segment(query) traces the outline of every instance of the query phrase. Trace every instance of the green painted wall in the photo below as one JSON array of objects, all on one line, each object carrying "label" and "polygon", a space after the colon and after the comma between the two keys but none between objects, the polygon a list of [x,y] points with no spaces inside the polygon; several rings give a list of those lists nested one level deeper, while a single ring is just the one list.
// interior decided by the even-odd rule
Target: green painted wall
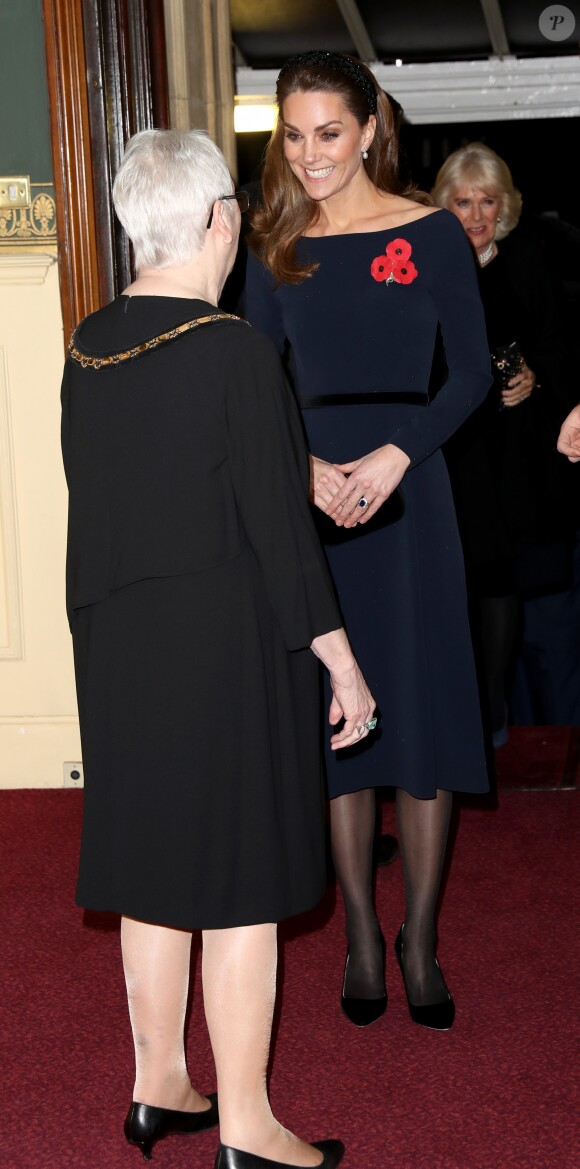
[{"label": "green painted wall", "polygon": [[52,183],[52,171],[49,116],[44,43],[44,31],[41,0],[0,0],[0,175],[29,174],[33,183]]}]

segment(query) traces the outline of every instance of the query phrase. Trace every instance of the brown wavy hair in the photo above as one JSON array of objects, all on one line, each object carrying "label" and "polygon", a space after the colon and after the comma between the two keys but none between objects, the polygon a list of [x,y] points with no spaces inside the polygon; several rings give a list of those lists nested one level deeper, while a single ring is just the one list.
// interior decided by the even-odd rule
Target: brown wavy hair
[{"label": "brown wavy hair", "polygon": [[[262,205],[252,213],[252,229],[248,237],[248,245],[270,271],[278,283],[298,284],[318,268],[316,264],[299,264],[296,255],[296,241],[318,221],[320,212],[317,202],[311,199],[292,170],[284,154],[284,127],[282,117],[284,102],[289,95],[296,92],[322,92],[338,94],[362,128],[368,123],[370,115],[368,101],[363,88],[342,72],[327,65],[302,64],[298,61],[294,66],[284,68],[278,79],[277,88],[278,121],[266,149],[262,179]],[[359,59],[340,53],[366,75],[377,95],[376,126],[375,134],[363,164],[371,181],[380,191],[412,198],[427,205],[431,204],[430,196],[400,179],[398,137],[394,111],[389,98],[378,85],[371,71]]]}]

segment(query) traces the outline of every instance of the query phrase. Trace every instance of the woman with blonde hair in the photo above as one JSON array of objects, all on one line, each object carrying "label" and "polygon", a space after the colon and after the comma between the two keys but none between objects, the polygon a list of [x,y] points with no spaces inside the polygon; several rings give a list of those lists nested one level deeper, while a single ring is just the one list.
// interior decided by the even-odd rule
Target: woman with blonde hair
[{"label": "woman with blonde hair", "polygon": [[[453,152],[446,160],[438,172],[431,196],[436,205],[454,211],[458,189],[471,181],[497,203],[494,232],[494,241],[504,239],[518,224],[522,209],[522,196],[514,185],[511,173],[506,163],[490,148],[483,143],[473,142]],[[473,247],[477,241],[477,235],[467,233]],[[481,265],[490,261],[486,260],[480,260]]]},{"label": "woman with blonde hair", "polygon": [[[432,193],[435,203],[457,216],[473,249],[495,376],[494,390],[446,447],[465,551],[471,595],[475,609],[493,746],[501,747],[508,738],[508,699],[524,596],[547,594],[567,584],[570,518],[556,447],[558,428],[566,412],[565,341],[561,334],[558,303],[550,277],[550,266],[539,241],[518,227],[523,203],[506,162],[486,145],[475,141],[453,152],[440,167]],[[537,705],[539,722],[560,722],[556,694],[560,685],[549,677],[555,657],[550,651],[539,669],[524,658],[529,688]]]}]

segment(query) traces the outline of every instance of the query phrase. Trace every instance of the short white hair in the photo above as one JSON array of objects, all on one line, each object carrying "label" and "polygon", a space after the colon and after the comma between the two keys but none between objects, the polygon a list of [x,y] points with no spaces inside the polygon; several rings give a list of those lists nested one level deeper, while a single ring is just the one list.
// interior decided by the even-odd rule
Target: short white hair
[{"label": "short white hair", "polygon": [[137,272],[144,267],[162,268],[186,264],[201,251],[205,243],[208,217],[215,200],[234,192],[233,180],[221,151],[203,130],[168,130],[150,129],[137,133],[127,141],[124,155],[113,185],[113,199],[115,210],[133,245]]}]

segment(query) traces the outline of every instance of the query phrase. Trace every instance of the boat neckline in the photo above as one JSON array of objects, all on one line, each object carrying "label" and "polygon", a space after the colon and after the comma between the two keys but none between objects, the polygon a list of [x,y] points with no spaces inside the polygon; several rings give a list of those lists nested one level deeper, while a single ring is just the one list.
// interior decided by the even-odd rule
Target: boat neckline
[{"label": "boat neckline", "polygon": [[412,220],[390,227],[385,227],[368,231],[337,233],[323,235],[311,236],[305,235],[299,238],[308,241],[330,239],[343,239],[351,237],[356,237],[378,235],[382,235],[386,232],[402,232],[415,225],[424,221],[432,218],[445,209],[437,208],[427,214],[418,217]]}]

